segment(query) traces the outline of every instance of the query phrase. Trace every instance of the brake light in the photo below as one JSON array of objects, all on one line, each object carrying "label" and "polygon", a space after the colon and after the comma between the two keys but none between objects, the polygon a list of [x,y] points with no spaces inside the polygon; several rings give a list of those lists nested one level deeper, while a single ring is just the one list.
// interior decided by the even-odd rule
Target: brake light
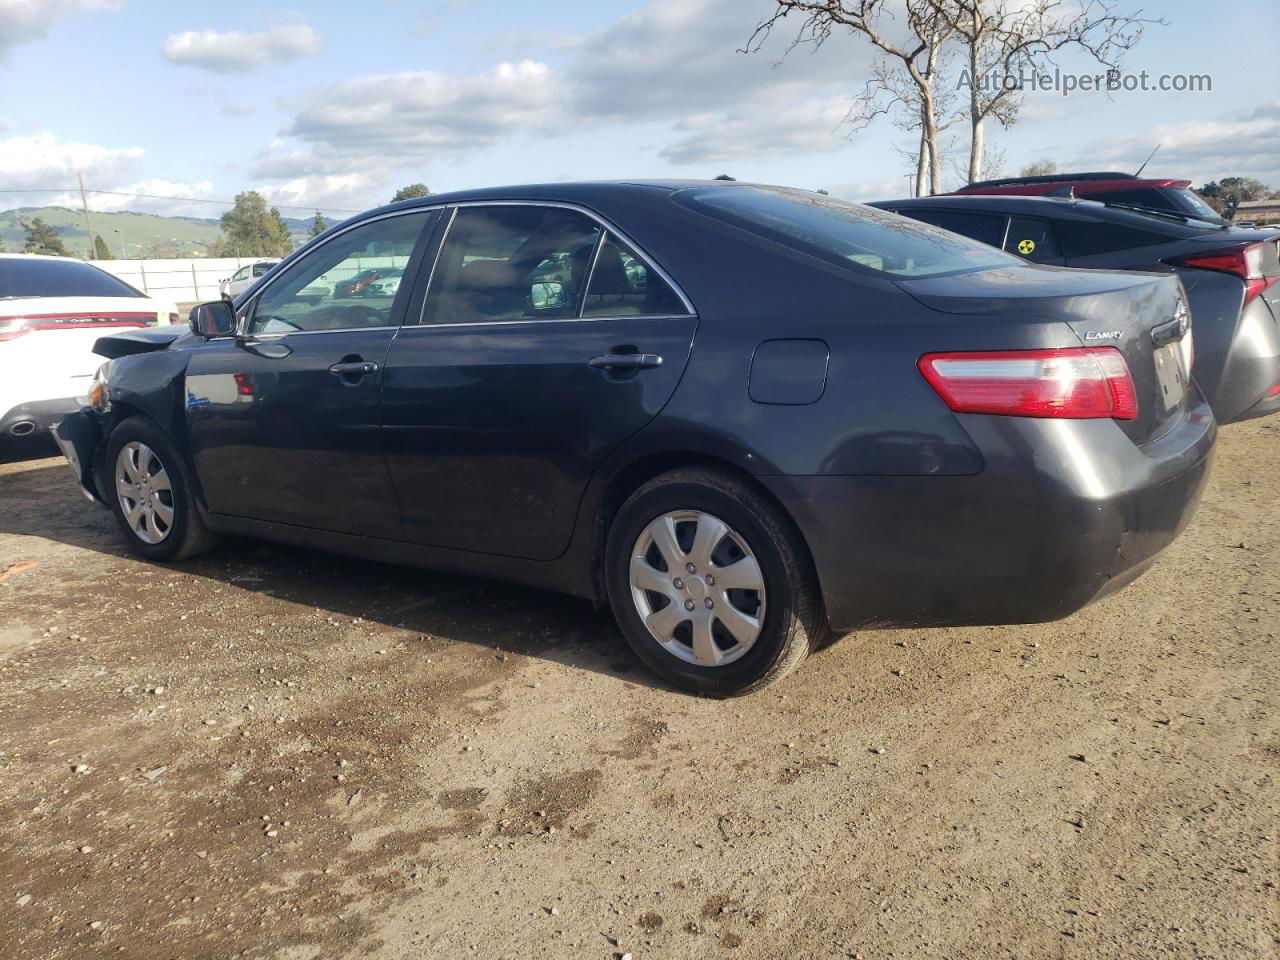
[{"label": "brake light", "polygon": [[933,353],[922,356],[918,365],[922,374],[952,411],[1043,418],[1084,419],[1088,418],[1137,419],[1138,407],[1135,387],[1123,355],[1113,347],[977,352]]},{"label": "brake light", "polygon": [[1172,265],[1212,270],[1230,273],[1243,279],[1246,286],[1244,303],[1248,304],[1270,286],[1280,280],[1280,276],[1267,276],[1263,270],[1264,242],[1249,244],[1238,248],[1172,258],[1166,261]]},{"label": "brake light", "polygon": [[31,331],[31,325],[26,317],[5,317],[0,319],[0,342],[12,340]]}]

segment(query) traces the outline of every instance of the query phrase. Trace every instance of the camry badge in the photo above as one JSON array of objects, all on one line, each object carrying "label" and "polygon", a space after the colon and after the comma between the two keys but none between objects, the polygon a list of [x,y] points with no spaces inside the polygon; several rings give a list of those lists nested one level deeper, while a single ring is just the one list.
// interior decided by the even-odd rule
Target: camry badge
[{"label": "camry badge", "polygon": [[1090,331],[1085,333],[1084,337],[1085,341],[1112,340],[1119,340],[1122,336],[1122,331],[1115,330],[1113,331]]}]

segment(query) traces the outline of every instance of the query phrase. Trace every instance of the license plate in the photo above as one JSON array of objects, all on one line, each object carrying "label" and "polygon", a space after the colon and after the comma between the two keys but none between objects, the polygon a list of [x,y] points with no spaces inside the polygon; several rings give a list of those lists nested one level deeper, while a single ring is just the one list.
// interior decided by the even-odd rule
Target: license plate
[{"label": "license plate", "polygon": [[1157,379],[1163,405],[1163,412],[1168,413],[1180,405],[1185,397],[1188,379],[1188,372],[1185,365],[1184,354],[1179,341],[1159,347],[1155,351],[1154,356]]}]

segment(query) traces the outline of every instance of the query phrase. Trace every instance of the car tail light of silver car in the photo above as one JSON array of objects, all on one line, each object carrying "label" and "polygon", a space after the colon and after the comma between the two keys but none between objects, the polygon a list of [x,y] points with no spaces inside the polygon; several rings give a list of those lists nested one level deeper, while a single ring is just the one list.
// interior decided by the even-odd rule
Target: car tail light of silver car
[{"label": "car tail light of silver car", "polygon": [[1136,420],[1139,411],[1134,384],[1123,355],[1114,347],[1071,348],[974,352],[929,353],[921,357],[918,364],[921,373],[952,411],[1043,418]]},{"label": "car tail light of silver car", "polygon": [[1171,265],[1221,271],[1234,274],[1245,281],[1246,288],[1244,301],[1246,305],[1258,296],[1266,289],[1280,280],[1280,273],[1268,272],[1266,266],[1267,242],[1258,242],[1236,248],[1172,258],[1167,261]]}]

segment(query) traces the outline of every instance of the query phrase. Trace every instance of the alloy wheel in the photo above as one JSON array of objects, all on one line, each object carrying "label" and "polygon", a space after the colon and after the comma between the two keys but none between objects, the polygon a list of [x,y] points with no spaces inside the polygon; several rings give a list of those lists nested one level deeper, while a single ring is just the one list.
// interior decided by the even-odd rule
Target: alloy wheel
[{"label": "alloy wheel", "polygon": [[115,483],[124,519],[129,528],[139,539],[148,544],[158,544],[168,536],[172,529],[175,515],[174,496],[170,479],[164,464],[151,448],[139,441],[130,441],[121,448],[116,458]]},{"label": "alloy wheel", "polygon": [[648,524],[637,539],[631,554],[629,577],[634,604],[649,633],[665,650],[682,660],[699,666],[720,667],[738,660],[753,646],[761,631],[765,608],[765,585],[759,562],[744,538],[718,517],[701,511],[679,511],[662,514]]}]

